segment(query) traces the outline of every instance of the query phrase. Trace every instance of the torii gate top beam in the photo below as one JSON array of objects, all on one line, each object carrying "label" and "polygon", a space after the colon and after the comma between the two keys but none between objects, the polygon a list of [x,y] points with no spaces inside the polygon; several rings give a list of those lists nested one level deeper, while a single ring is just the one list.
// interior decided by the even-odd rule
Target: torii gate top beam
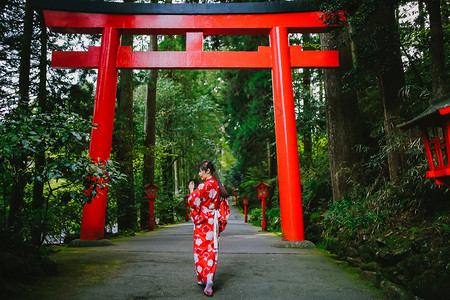
[{"label": "torii gate top beam", "polygon": [[107,2],[88,0],[66,1],[68,0],[32,0],[35,9],[42,9],[73,12],[78,12],[108,14],[133,15],[207,15],[244,14],[248,15],[255,14],[285,13],[298,12],[308,12],[319,11],[319,7],[314,0],[281,1],[261,2],[227,3],[179,3],[175,4],[163,3],[127,3]]},{"label": "torii gate top beam", "polygon": [[244,3],[185,4],[155,4],[78,1],[34,0],[35,7],[44,10],[47,25],[52,31],[66,33],[100,34],[105,27],[113,27],[118,29],[121,34],[151,35],[156,34],[184,34],[188,32],[201,31],[205,35],[225,35],[268,34],[273,27],[286,27],[289,33],[321,33],[328,29],[321,19],[322,14],[312,0]]},{"label": "torii gate top beam", "polygon": [[[120,69],[130,68],[135,69],[188,69],[192,68],[213,69],[271,69],[270,51],[269,47],[259,47],[258,51],[238,52],[202,51],[203,35],[231,35],[268,34],[274,27],[285,28],[288,33],[300,33],[323,32],[329,29],[321,19],[322,11],[308,11],[317,8],[308,1],[290,1],[243,3],[207,4],[145,4],[81,1],[69,1],[35,0],[34,4],[44,11],[46,24],[52,31],[66,33],[102,34],[106,28],[113,28],[120,34],[141,35],[186,34],[186,51],[136,52],[129,47],[118,46],[116,67]],[[98,68],[100,60],[101,47],[90,47],[88,52],[61,51],[53,52],[52,67],[71,68]],[[338,53],[334,51],[302,51],[300,46],[291,46],[291,67],[334,67],[338,65]]]}]

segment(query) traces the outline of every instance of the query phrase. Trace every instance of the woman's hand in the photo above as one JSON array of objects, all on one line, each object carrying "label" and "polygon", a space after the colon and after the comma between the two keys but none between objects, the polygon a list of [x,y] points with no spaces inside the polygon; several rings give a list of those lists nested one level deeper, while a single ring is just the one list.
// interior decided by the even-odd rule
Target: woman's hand
[{"label": "woman's hand", "polygon": [[189,183],[189,188],[191,194],[194,190],[195,185],[194,181],[192,181]]}]

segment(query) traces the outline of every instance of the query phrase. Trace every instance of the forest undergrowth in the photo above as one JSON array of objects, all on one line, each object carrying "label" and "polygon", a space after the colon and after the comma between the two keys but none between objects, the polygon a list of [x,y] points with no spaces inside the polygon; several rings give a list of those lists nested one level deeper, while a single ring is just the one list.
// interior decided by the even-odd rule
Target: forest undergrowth
[{"label": "forest undergrowth", "polygon": [[[365,186],[351,176],[352,172],[348,170],[348,181],[352,186],[352,192],[346,195],[339,201],[333,202],[327,167],[317,168],[312,171],[302,170],[302,196],[306,239],[315,243],[318,248],[326,250],[333,254],[336,259],[357,268],[359,277],[386,291],[392,286],[400,289],[404,297],[419,297],[423,299],[448,299],[449,293],[447,287],[450,282],[450,208],[450,191],[444,187],[436,185],[433,179],[425,179],[426,161],[422,159],[420,146],[411,141],[409,165],[398,184],[394,185],[389,182],[375,181]],[[276,198],[271,201],[267,214],[268,230],[280,233],[281,227],[278,202]],[[250,221],[256,226],[261,226],[261,208],[256,208],[250,211]],[[372,174],[380,166],[372,165],[354,166]],[[322,164],[328,159],[322,156]]]}]

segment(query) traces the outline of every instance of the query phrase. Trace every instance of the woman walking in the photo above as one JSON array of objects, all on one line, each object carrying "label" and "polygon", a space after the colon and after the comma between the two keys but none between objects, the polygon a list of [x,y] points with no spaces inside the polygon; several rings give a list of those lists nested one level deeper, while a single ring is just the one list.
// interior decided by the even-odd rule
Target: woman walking
[{"label": "woman walking", "polygon": [[220,232],[224,230],[229,216],[229,208],[227,200],[229,195],[224,188],[212,163],[207,160],[199,164],[199,176],[204,182],[198,185],[197,189],[193,190],[195,186],[192,180],[189,185],[190,194],[188,199],[188,203],[191,208],[191,217],[194,222],[194,258],[198,282],[199,285],[205,285],[204,292],[206,296],[213,296],[213,281],[217,265],[218,251],[218,241]]}]

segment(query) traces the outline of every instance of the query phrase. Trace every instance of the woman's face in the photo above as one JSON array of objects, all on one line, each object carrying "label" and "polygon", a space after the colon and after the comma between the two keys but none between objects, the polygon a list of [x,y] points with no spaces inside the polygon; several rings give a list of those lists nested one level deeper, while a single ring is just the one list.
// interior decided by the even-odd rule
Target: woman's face
[{"label": "woman's face", "polygon": [[210,175],[210,171],[208,168],[206,171],[201,169],[199,169],[199,176],[201,179],[202,180],[206,180],[209,176]]}]

